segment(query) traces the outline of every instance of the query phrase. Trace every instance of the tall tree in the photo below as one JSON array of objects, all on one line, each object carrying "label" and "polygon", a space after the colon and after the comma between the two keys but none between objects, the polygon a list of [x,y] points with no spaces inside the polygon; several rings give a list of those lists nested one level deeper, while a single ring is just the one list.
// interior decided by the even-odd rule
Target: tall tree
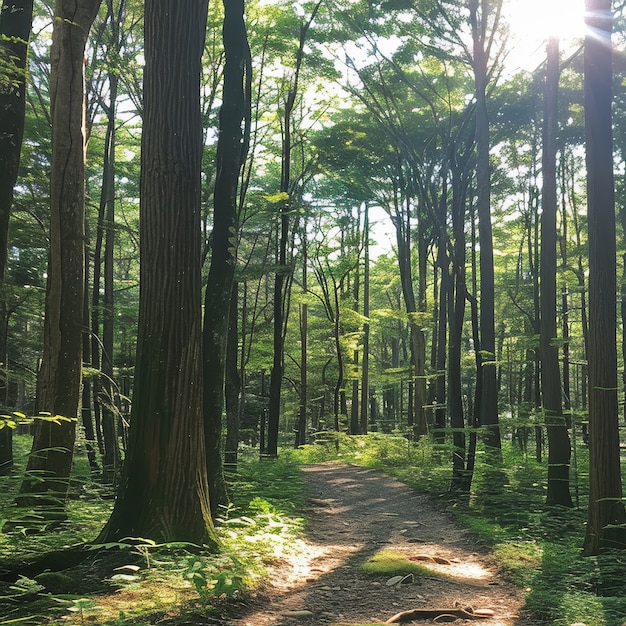
[{"label": "tall tree", "polygon": [[147,0],[145,10],[144,116],[141,153],[140,226],[140,286],[139,325],[133,403],[127,454],[117,499],[111,516],[96,541],[120,540],[125,537],[144,537],[159,541],[190,541],[202,544],[214,544],[215,536],[211,520],[204,440],[202,408],[201,278],[200,205],[202,136],[200,108],[200,71],[207,19],[207,1]]},{"label": "tall tree", "polygon": [[540,299],[541,305],[540,322],[541,389],[548,441],[548,477],[547,504],[571,507],[572,503],[569,487],[570,443],[566,420],[563,412],[561,379],[559,363],[559,350],[557,342],[556,292],[557,288],[556,274],[557,266],[557,177],[556,166],[558,119],[559,51],[559,39],[555,36],[550,36],[547,46],[547,55],[544,112],[542,163],[543,184],[542,193],[540,284]]},{"label": "tall tree", "polygon": [[292,130],[294,109],[299,92],[301,72],[309,30],[323,2],[319,0],[315,5],[308,20],[301,25],[294,73],[287,87],[282,114],[282,144],[280,190],[284,197],[280,203],[280,218],[277,260],[277,269],[274,282],[273,360],[270,378],[267,454],[277,456],[282,382],[284,371],[284,348],[289,297],[292,281],[292,271],[287,262],[287,253],[288,245],[293,233],[293,198],[289,197],[292,186],[292,159],[293,143]]},{"label": "tall tree", "polygon": [[4,278],[7,255],[9,220],[13,198],[14,187],[17,179],[24,128],[26,80],[26,64],[33,9],[33,0],[4,0],[0,11],[0,281]]},{"label": "tall tree", "polygon": [[214,215],[211,248],[212,255],[205,296],[203,339],[204,383],[204,407],[207,460],[212,497],[212,510],[215,515],[218,506],[227,504],[228,500],[222,466],[222,414],[224,403],[224,386],[226,341],[228,333],[231,296],[235,274],[237,239],[238,184],[242,166],[246,158],[251,116],[251,61],[244,16],[244,1],[224,0],[224,18],[223,37],[226,60],[224,71],[224,85],[220,115],[220,131],[217,149],[217,161],[214,197]]},{"label": "tall tree", "polygon": [[32,449],[18,499],[20,503],[46,502],[63,506],[69,483],[78,414],[82,373],[83,292],[84,288],[85,143],[84,126],[85,113],[84,66],[83,60],[87,38],[100,4],[100,0],[57,0],[55,5],[50,80],[52,139],[51,199],[48,276],[45,311],[43,357],[38,379],[37,411],[51,414],[52,419],[37,419]]},{"label": "tall tree", "polygon": [[585,36],[584,60],[585,127],[588,207],[589,285],[589,334],[588,341],[589,389],[589,426],[590,486],[587,528],[584,549],[587,554],[596,554],[604,547],[626,547],[625,514],[622,496],[619,448],[616,319],[616,245],[612,121],[612,46],[611,37],[613,21],[610,0],[586,0],[586,22],[589,34]]},{"label": "tall tree", "polygon": [[[489,448],[495,451],[501,447],[498,412],[498,399],[495,330],[495,285],[491,212],[490,171],[489,155],[490,147],[489,124],[487,105],[488,60],[493,39],[489,37],[488,26],[491,4],[488,0],[469,0],[473,47],[472,63],[475,81],[476,115],[475,114],[477,161],[476,179],[477,183],[477,208],[479,228],[480,266],[480,358],[482,385],[480,400],[480,422],[485,428],[484,441]],[[501,3],[497,2],[496,16],[500,9]]]}]

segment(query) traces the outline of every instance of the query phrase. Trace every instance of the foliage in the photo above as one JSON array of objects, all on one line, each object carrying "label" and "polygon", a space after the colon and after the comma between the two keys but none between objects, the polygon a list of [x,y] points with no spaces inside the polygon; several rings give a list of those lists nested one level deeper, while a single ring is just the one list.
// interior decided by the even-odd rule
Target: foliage
[{"label": "foliage", "polygon": [[[276,463],[248,459],[239,464],[241,475],[230,475],[230,486],[237,502],[224,512],[218,523],[221,551],[215,555],[203,547],[185,543],[159,544],[139,537],[105,545],[90,544],[107,519],[111,505],[111,487],[99,484],[90,474],[86,456],[80,452],[76,457],[77,470],[72,485],[67,520],[53,533],[27,534],[14,527],[0,535],[0,561],[4,570],[17,573],[14,583],[0,582],[0,610],[4,617],[0,622],[49,623],[85,624],[95,620],[102,624],[143,624],[167,615],[171,623],[186,623],[197,614],[218,614],[227,598],[242,598],[268,578],[268,566],[281,560],[285,554],[298,549],[303,521],[297,516],[303,505],[302,479],[297,465],[282,459]],[[16,435],[18,473],[1,478],[0,509],[11,515],[13,497],[19,485],[19,475],[28,446],[28,436]],[[49,570],[39,573],[37,563]]]}]

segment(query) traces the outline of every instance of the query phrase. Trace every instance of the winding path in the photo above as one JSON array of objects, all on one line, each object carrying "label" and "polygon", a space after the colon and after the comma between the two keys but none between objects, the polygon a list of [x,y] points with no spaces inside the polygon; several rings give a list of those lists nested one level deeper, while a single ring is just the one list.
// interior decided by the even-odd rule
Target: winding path
[{"label": "winding path", "polygon": [[[306,540],[298,548],[298,559],[281,565],[273,575],[272,588],[242,616],[228,623],[233,626],[256,626],[333,625],[385,621],[398,612],[419,608],[451,608],[457,605],[492,609],[496,616],[480,621],[489,626],[532,626],[531,621],[518,617],[524,593],[502,579],[494,562],[456,522],[428,498],[378,471],[349,465],[323,464],[305,467],[308,529]],[[424,558],[433,557],[448,563],[421,562],[433,570],[433,576],[415,576],[411,582],[389,586],[385,577],[373,577],[359,571],[360,564],[382,549],[389,549],[408,556]],[[458,624],[475,623],[459,619]]]}]

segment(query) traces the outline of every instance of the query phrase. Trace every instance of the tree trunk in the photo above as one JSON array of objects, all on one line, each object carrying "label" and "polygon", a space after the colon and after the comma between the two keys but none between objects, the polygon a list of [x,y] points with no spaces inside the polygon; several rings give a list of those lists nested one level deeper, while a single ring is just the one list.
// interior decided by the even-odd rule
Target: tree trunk
[{"label": "tree trunk", "polygon": [[225,13],[223,35],[226,58],[222,104],[220,108],[220,130],[217,149],[217,161],[214,200],[214,222],[211,246],[211,261],[205,294],[203,339],[204,383],[204,413],[207,462],[211,492],[212,514],[216,515],[219,506],[229,503],[223,473],[222,450],[222,415],[224,403],[224,384],[226,341],[228,330],[232,288],[234,283],[237,247],[238,209],[238,189],[240,172],[246,157],[250,122],[250,55],[244,18],[244,0],[224,0]]},{"label": "tree trunk", "polygon": [[51,414],[52,420],[45,417],[37,418],[32,449],[18,499],[19,504],[49,504],[54,507],[64,506],[72,463],[82,375],[82,350],[85,237],[84,222],[85,209],[84,116],[85,111],[83,61],[87,37],[100,5],[100,0],[56,0],[51,57],[51,98],[52,146],[50,244],[44,327],[44,348],[38,380],[37,412]]},{"label": "tree trunk", "polygon": [[284,373],[284,346],[288,313],[288,303],[292,280],[292,269],[287,262],[287,252],[291,228],[290,213],[293,209],[290,196],[291,184],[292,137],[292,115],[298,93],[300,74],[308,32],[323,1],[319,0],[314,7],[308,21],[301,26],[294,75],[284,99],[280,192],[286,196],[280,203],[280,213],[277,257],[276,261],[277,269],[274,282],[273,301],[273,361],[270,377],[270,387],[268,417],[268,436],[266,452],[271,456],[278,456],[278,436],[280,416],[282,380]]},{"label": "tree trunk", "polygon": [[[306,444],[307,438],[308,389],[308,304],[305,299],[300,305],[300,317],[299,321],[300,339],[300,379],[299,402],[299,413],[296,443],[296,447]],[[302,278],[302,289],[304,297],[306,298],[308,287],[308,259],[306,243],[303,247],[302,258],[303,265]]]},{"label": "tree trunk", "polygon": [[360,428],[360,434],[368,434],[369,398],[369,349],[370,327],[369,321],[370,311],[370,264],[369,241],[369,206],[366,202],[364,217],[364,269],[363,292],[363,315],[365,320],[363,327],[363,343],[362,354],[361,379],[360,418],[359,416]]},{"label": "tree trunk", "polygon": [[545,91],[542,162],[543,185],[542,192],[540,283],[540,300],[541,304],[540,323],[541,385],[543,409],[548,441],[548,482],[546,499],[547,505],[559,505],[569,507],[573,505],[569,489],[569,476],[571,449],[569,436],[562,406],[562,392],[557,339],[556,298],[557,246],[557,189],[556,166],[558,121],[559,45],[558,37],[549,37],[547,49],[547,63]]},{"label": "tree trunk", "polygon": [[485,0],[480,1],[481,8],[479,12],[479,0],[470,0],[470,9],[473,38],[473,67],[475,79],[476,112],[477,180],[477,206],[479,223],[480,267],[480,337],[481,343],[480,356],[482,384],[480,411],[481,425],[484,429],[483,439],[490,452],[491,460],[498,463],[501,458],[499,450],[501,446],[498,412],[498,399],[496,357],[495,324],[494,312],[495,306],[495,296],[493,246],[490,199],[489,125],[486,100],[487,73],[486,26],[488,8]]},{"label": "tree trunk", "polygon": [[597,554],[601,549],[609,547],[626,547],[624,524],[626,517],[622,500],[622,486],[620,472],[618,417],[616,324],[616,246],[611,103],[612,99],[612,54],[611,45],[612,17],[610,0],[586,0],[586,21],[590,34],[585,37],[584,58],[584,77],[589,256],[589,332],[588,353],[589,375],[589,497],[588,520],[584,549],[586,555]]},{"label": "tree trunk", "polygon": [[236,470],[238,461],[238,453],[240,422],[242,407],[242,378],[240,374],[238,358],[238,347],[239,333],[238,329],[239,299],[238,283],[235,281],[232,288],[229,316],[229,323],[227,339],[225,367],[225,393],[226,417],[225,464],[225,469]]},{"label": "tree trunk", "polygon": [[26,66],[28,46],[31,30],[33,7],[33,0],[3,0],[0,16],[0,53],[5,63],[4,70],[5,76],[0,89],[0,283],[4,278],[7,255],[9,221],[13,196],[14,187],[17,180],[24,127],[26,79],[27,73]]},{"label": "tree trunk", "polygon": [[141,274],[137,356],[129,442],[121,485],[113,511],[97,542],[118,541],[128,537],[140,537],[157,541],[188,541],[200,544],[215,544],[216,540],[211,520],[202,421],[201,272],[200,214],[202,133],[200,107],[200,71],[207,16],[207,2],[182,3],[177,0],[147,0],[145,10],[144,116],[141,153],[140,250]]}]

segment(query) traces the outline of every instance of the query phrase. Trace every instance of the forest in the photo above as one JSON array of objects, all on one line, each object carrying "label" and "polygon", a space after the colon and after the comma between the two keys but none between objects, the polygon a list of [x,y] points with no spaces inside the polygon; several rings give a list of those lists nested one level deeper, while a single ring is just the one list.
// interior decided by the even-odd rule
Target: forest
[{"label": "forest", "polygon": [[[120,0],[2,0],[0,18],[0,624],[233,624],[328,624],[332,626],[479,619],[494,625],[621,626],[626,623],[626,512],[623,489],[626,436],[626,3],[621,0]],[[496,573],[494,597],[461,586],[447,569],[471,559]],[[354,584],[362,590],[344,605],[319,598]],[[368,542],[398,548],[371,555],[367,547],[341,561],[339,556]],[[324,544],[328,552],[322,567],[311,555]],[[314,585],[308,596],[292,595],[304,583]],[[305,573],[286,584],[288,569]]]}]

